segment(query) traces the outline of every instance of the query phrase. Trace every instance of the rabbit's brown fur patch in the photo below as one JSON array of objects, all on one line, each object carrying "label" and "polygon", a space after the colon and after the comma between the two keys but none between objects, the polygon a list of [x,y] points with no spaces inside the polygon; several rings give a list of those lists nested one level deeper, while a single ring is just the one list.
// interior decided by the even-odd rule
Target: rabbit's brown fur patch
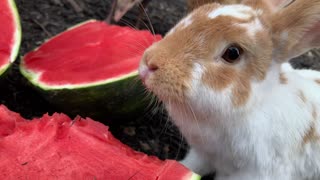
[{"label": "rabbit's brown fur patch", "polygon": [[312,141],[316,141],[320,140],[320,137],[318,133],[317,134],[316,126],[316,122],[315,122],[317,118],[317,113],[315,105],[312,105],[312,116],[313,120],[312,121],[309,129],[306,133],[303,138],[303,144],[305,144]]},{"label": "rabbit's brown fur patch", "polygon": [[302,90],[299,90],[298,95],[299,99],[303,102],[306,103],[307,100],[305,95]]},{"label": "rabbit's brown fur patch", "polygon": [[287,84],[288,82],[288,80],[284,73],[280,73],[279,79],[281,84]]}]

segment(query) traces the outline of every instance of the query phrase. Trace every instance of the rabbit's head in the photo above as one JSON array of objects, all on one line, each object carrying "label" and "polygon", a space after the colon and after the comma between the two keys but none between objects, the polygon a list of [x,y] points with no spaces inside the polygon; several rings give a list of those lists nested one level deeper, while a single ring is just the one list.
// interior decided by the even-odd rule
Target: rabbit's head
[{"label": "rabbit's head", "polygon": [[156,43],[146,50],[140,65],[140,75],[146,87],[156,95],[166,104],[169,109],[175,104],[184,105],[188,104],[198,111],[205,110],[209,111],[217,108],[223,111],[227,109],[231,110],[243,107],[252,99],[260,98],[252,94],[258,84],[265,84],[259,87],[269,88],[281,84],[280,64],[311,49],[320,45],[320,0],[298,0],[285,4],[275,0],[245,0],[240,4],[225,5],[217,3],[212,3],[201,6],[190,13],[168,32],[164,39]]}]

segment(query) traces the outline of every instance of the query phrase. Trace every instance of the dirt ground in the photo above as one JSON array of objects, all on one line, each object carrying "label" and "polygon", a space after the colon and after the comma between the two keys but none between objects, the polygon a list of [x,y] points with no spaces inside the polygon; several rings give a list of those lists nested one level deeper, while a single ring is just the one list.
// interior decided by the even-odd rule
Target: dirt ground
[{"label": "dirt ground", "polygon": [[[70,0],[16,0],[21,19],[23,34],[23,39],[20,54],[20,56],[40,45],[43,41],[76,24],[89,19],[105,19],[110,7],[111,0],[75,0],[76,4],[72,4]],[[187,149],[187,145],[177,130],[168,119],[165,113],[161,113],[161,111],[152,111],[144,118],[129,120],[111,127],[112,133],[124,143],[139,151],[149,154],[155,155],[162,159],[181,159],[184,155]],[[49,112],[50,114],[58,110],[52,107],[24,82],[18,71],[18,60],[11,70],[6,82],[6,87],[1,87],[4,93],[0,93],[0,103],[6,105],[12,110],[20,113],[27,118],[37,117]],[[156,33],[163,34],[167,32],[186,12],[186,8],[183,0],[153,0],[147,9],[147,13],[150,17],[152,25]],[[297,68],[311,68],[320,70],[320,55],[319,51],[313,51],[294,60],[293,63]],[[134,22],[138,12],[138,8],[135,8],[128,13],[120,24],[125,25]]]}]

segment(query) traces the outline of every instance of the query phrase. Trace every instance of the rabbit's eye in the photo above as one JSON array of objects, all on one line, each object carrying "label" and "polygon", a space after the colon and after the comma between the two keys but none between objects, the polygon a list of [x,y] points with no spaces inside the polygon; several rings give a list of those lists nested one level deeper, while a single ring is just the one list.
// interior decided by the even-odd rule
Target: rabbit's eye
[{"label": "rabbit's eye", "polygon": [[240,47],[236,45],[231,45],[231,46],[227,48],[222,57],[223,59],[229,63],[233,63],[239,59],[243,51],[244,50]]}]

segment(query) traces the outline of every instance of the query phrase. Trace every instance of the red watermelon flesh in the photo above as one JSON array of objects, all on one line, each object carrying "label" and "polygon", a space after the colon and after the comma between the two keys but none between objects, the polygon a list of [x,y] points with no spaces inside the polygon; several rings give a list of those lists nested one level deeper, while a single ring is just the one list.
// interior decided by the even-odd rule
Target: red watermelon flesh
[{"label": "red watermelon flesh", "polygon": [[113,25],[109,25],[104,22],[92,20],[76,26],[58,35],[42,45],[40,47],[24,56],[23,61],[25,68],[30,72],[40,75],[38,81],[47,85],[59,86],[60,85],[74,85],[95,83],[120,77],[137,71],[141,57],[145,49],[155,42],[161,39],[161,35],[152,35],[148,30],[136,30],[129,27],[124,27]]},{"label": "red watermelon flesh", "polygon": [[0,106],[0,179],[4,180],[7,179],[99,179],[126,180],[130,179],[145,180],[158,180],[201,179],[195,174],[174,160],[170,160],[162,161],[155,157],[146,155],[135,151],[123,144],[118,140],[108,131],[108,127],[98,122],[88,119],[77,118],[73,121],[66,115],[57,113],[51,116],[45,115],[41,118],[31,120],[31,121],[23,119],[19,114],[10,111],[4,106]]},{"label": "red watermelon flesh", "polygon": [[15,5],[13,0],[1,0],[0,3],[0,20],[1,24],[0,33],[0,73],[2,69],[2,68],[15,60],[18,50],[20,43],[20,35],[21,37],[20,26],[18,16]]}]

